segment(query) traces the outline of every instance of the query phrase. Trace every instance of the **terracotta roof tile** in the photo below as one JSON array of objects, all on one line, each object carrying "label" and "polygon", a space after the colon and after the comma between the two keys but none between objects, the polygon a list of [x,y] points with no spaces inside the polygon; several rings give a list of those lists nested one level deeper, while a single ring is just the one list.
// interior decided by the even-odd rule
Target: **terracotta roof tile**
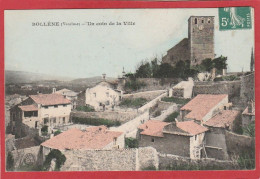
[{"label": "terracotta roof tile", "polygon": [[230,126],[237,117],[239,116],[240,112],[235,110],[224,110],[222,111],[210,119],[204,124],[208,126],[224,128]]},{"label": "terracotta roof tile", "polygon": [[38,107],[35,105],[25,105],[21,106],[17,106],[23,111],[38,111]]},{"label": "terracotta roof tile", "polygon": [[176,125],[177,127],[186,132],[192,135],[196,135],[207,131],[208,129],[205,127],[198,124],[193,121],[186,121],[182,122],[177,122]]},{"label": "terracotta roof tile", "polygon": [[101,149],[113,141],[115,137],[118,137],[124,133],[120,132],[108,131],[106,127],[104,126],[94,126],[96,127],[91,127],[86,129],[86,131],[82,131],[76,128],[73,128],[58,135],[48,140],[41,144],[41,145],[49,148],[62,150],[67,149]]},{"label": "terracotta roof tile", "polygon": [[155,120],[148,120],[148,121],[138,127],[139,129],[143,129],[143,130],[140,134],[152,136],[163,137],[163,128],[167,125],[171,123],[168,123]]},{"label": "terracotta roof tile", "polygon": [[226,94],[215,95],[209,94],[199,94],[185,105],[181,108],[181,110],[185,110],[192,111],[185,116],[185,117],[191,119],[200,120],[215,106],[225,98],[229,96]]},{"label": "terracotta roof tile", "polygon": [[60,94],[40,94],[38,95],[30,95],[30,96],[37,104],[48,105],[67,104],[72,103],[67,99]]}]

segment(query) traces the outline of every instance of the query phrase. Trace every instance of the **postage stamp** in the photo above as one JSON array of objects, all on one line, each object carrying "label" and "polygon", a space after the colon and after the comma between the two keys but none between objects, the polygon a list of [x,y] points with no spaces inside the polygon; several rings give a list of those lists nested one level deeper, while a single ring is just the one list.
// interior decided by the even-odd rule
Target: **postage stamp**
[{"label": "postage stamp", "polygon": [[252,27],[252,26],[251,7],[227,7],[225,8],[219,8],[219,29],[222,30],[227,30],[244,29],[251,29]]}]

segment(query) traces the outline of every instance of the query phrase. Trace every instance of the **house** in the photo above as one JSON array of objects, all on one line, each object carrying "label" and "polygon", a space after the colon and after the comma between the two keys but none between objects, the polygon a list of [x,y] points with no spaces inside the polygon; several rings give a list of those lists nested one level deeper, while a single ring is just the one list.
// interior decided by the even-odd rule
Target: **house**
[{"label": "house", "polygon": [[19,136],[22,136],[22,134],[28,132],[23,129],[24,124],[30,128],[38,129],[45,125],[51,127],[53,127],[57,125],[61,125],[69,123],[70,119],[71,106],[71,102],[63,96],[59,94],[40,94],[36,95],[30,95],[27,99],[16,105],[10,109],[10,125],[13,133]]},{"label": "house", "polygon": [[125,143],[124,142],[124,137],[123,132],[120,132],[110,131],[106,128],[108,127],[101,125],[103,126],[98,126],[86,128],[85,130],[82,130],[75,128],[70,129],[56,136],[55,136],[44,142],[40,145],[44,147],[43,148],[45,154],[49,152],[52,149],[57,149],[61,151],[64,150],[75,150],[79,149],[86,150],[100,150],[104,149],[108,150],[113,149],[119,149],[124,148]]},{"label": "house", "polygon": [[60,94],[62,95],[71,101],[72,105],[72,108],[75,109],[76,107],[76,102],[78,93],[75,92],[71,90],[67,89],[64,89],[66,88],[56,91],[56,88],[53,88],[53,93]]},{"label": "house", "polygon": [[86,105],[89,105],[95,108],[96,111],[111,109],[113,110],[115,105],[118,105],[121,100],[122,96],[122,91],[118,90],[117,89],[117,83],[109,82],[105,80],[105,77],[103,77],[103,81],[99,83],[95,86],[92,88],[88,88],[86,91],[86,96],[85,94],[86,100]]},{"label": "house", "polygon": [[228,102],[228,95],[226,94],[220,94],[216,95],[208,94],[199,94],[180,109],[180,113],[182,121],[183,120],[194,120],[198,122],[203,123],[207,121],[220,111],[228,108],[230,104]]},{"label": "house", "polygon": [[255,102],[253,101],[251,101],[243,112],[242,115],[242,127],[245,127],[249,125],[250,124],[254,124],[255,118]]},{"label": "house", "polygon": [[208,129],[205,127],[198,124],[193,121],[189,121],[168,123],[155,120],[150,120],[143,124],[138,127],[138,133],[139,147],[145,147],[149,146],[153,147],[160,153],[177,155],[181,156],[188,157],[195,159],[201,158],[203,152],[203,145],[205,133]]},{"label": "house", "polygon": [[194,83],[192,78],[189,78],[188,81],[182,81],[176,85],[174,87],[170,89],[169,93],[169,97],[176,97],[187,98],[191,98],[192,96],[193,89]]},{"label": "house", "polygon": [[205,145],[206,153],[208,158],[214,158],[222,160],[226,160],[229,159],[228,152],[227,154],[226,138],[225,136],[226,130],[231,131],[232,131],[236,130],[238,126],[241,126],[241,113],[240,111],[232,110],[223,110],[217,114],[210,119],[206,122],[203,124],[210,130],[206,133],[205,138],[206,147]]}]

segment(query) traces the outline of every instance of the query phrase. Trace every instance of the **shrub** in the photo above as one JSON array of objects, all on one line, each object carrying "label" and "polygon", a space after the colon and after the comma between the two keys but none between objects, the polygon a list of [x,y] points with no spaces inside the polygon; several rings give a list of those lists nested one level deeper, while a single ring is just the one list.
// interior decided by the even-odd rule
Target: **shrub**
[{"label": "shrub", "polygon": [[11,152],[8,152],[6,166],[6,170],[8,171],[12,171],[14,168],[14,160],[13,156]]},{"label": "shrub", "polygon": [[183,105],[189,102],[191,100],[189,99],[182,98],[170,97],[166,97],[162,98],[162,101],[169,102],[173,102],[174,103]]},{"label": "shrub", "polygon": [[58,130],[54,132],[54,136],[56,136],[62,133],[60,130]]},{"label": "shrub", "polygon": [[133,99],[124,99],[121,101],[120,106],[128,107],[137,108],[138,108],[144,105],[147,101],[145,98],[137,98]]},{"label": "shrub", "polygon": [[164,122],[171,122],[175,121],[175,117],[176,119],[179,114],[179,112],[174,112],[168,116],[167,117],[165,120],[164,118]]},{"label": "shrub", "polygon": [[239,165],[240,169],[255,169],[255,148],[252,148],[252,150],[246,150],[242,151],[239,155],[239,157],[237,161]]},{"label": "shrub", "polygon": [[243,134],[251,137],[255,137],[255,124],[250,124],[245,127],[243,127]]},{"label": "shrub", "polygon": [[47,132],[48,132],[48,127],[49,126],[45,125],[41,128],[41,132],[44,132],[42,133]]},{"label": "shrub", "polygon": [[130,138],[125,138],[125,144],[126,148],[138,148],[138,140],[134,138],[128,137]]},{"label": "shrub", "polygon": [[84,106],[77,106],[76,109],[78,111],[90,112],[94,112],[95,110],[92,106],[88,105]]},{"label": "shrub", "polygon": [[108,127],[115,126],[120,126],[121,124],[121,122],[119,121],[114,121],[101,118],[83,118],[73,117],[73,123],[76,123],[90,125],[98,126],[100,125],[104,125]]},{"label": "shrub", "polygon": [[56,160],[55,171],[59,171],[62,165],[65,163],[66,159],[65,155],[60,152],[59,150],[55,149],[53,149],[46,157],[46,161],[45,159],[43,166],[43,168],[46,172],[49,168],[52,160],[53,159],[55,158]]}]

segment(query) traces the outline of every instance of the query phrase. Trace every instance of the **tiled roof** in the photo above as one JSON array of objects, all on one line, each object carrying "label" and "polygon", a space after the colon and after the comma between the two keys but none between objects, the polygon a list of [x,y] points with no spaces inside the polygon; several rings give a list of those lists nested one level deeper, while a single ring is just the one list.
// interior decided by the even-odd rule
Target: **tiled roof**
[{"label": "tiled roof", "polygon": [[209,94],[199,94],[185,105],[181,108],[181,110],[185,110],[192,111],[185,116],[185,117],[191,119],[200,120],[215,106],[225,98],[229,96],[226,94],[215,95]]},{"label": "tiled roof", "polygon": [[38,107],[35,105],[26,105],[22,106],[17,106],[23,111],[38,111]]},{"label": "tiled roof", "polygon": [[90,127],[85,130],[87,131],[82,131],[79,129],[73,128],[58,135],[48,140],[41,144],[43,146],[54,149],[58,149],[62,150],[67,149],[102,149],[107,145],[112,142],[113,142],[114,138],[118,137],[124,133],[120,132],[108,131],[106,127],[104,126],[97,126],[95,127]]},{"label": "tiled roof", "polygon": [[238,115],[239,117],[240,112],[235,110],[224,110],[222,111],[210,119],[204,124],[208,126],[224,128],[230,126],[237,117]]},{"label": "tiled roof", "polygon": [[48,105],[52,105],[65,104],[69,104],[70,102],[71,101],[67,99],[60,94],[41,94],[37,95],[30,95],[30,96],[37,104]]},{"label": "tiled roof", "polygon": [[148,120],[148,121],[138,127],[139,129],[143,129],[143,130],[140,134],[152,136],[163,137],[163,132],[162,132],[164,127],[169,124],[171,123],[168,123],[155,120]]},{"label": "tiled roof", "polygon": [[196,135],[204,132],[208,130],[207,128],[198,124],[191,120],[192,121],[177,122],[176,125],[177,127],[186,132],[192,135]]}]

